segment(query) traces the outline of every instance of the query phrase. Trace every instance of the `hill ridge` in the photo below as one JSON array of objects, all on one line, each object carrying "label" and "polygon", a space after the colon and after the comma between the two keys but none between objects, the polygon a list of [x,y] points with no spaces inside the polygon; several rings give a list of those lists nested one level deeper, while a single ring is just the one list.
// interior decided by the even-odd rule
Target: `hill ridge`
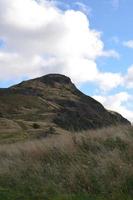
[{"label": "hill ridge", "polygon": [[32,128],[30,122],[38,123],[40,130],[44,130],[46,128],[41,124],[45,123],[47,127],[53,126],[61,128],[65,130],[70,130],[77,131],[98,128],[115,125],[130,125],[130,122],[119,114],[115,112],[111,112],[105,109],[103,105],[91,97],[86,95],[76,88],[76,87],[72,82],[70,78],[64,75],[58,74],[49,74],[44,76],[26,81],[24,81],[18,84],[6,89],[0,89],[0,119],[4,119],[13,120],[16,122],[21,120],[21,124],[23,123],[23,126],[21,125],[21,128],[25,127],[26,131]]}]

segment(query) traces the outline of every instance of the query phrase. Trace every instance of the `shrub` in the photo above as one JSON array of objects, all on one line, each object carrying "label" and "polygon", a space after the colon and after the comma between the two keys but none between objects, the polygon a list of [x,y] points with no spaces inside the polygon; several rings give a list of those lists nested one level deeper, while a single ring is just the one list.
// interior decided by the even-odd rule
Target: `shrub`
[{"label": "shrub", "polygon": [[47,134],[55,134],[56,132],[54,128],[53,127],[49,127],[48,132],[47,130]]},{"label": "shrub", "polygon": [[40,125],[36,123],[33,123],[33,128],[35,129],[39,129],[40,127]]}]

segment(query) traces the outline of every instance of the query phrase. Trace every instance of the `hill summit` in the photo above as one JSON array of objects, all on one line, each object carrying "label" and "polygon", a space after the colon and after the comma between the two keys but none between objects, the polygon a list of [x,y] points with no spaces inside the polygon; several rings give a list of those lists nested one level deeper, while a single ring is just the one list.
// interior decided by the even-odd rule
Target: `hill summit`
[{"label": "hill summit", "polygon": [[[0,89],[0,126],[2,124],[6,124],[7,128],[12,120],[12,126],[18,125],[21,128],[27,129],[31,128],[31,124],[36,123],[39,129],[44,129],[45,126],[55,126],[61,128],[65,130],[71,130],[78,131],[82,130],[99,128],[107,126],[122,124],[127,125],[131,123],[119,114],[115,112],[111,112],[105,109],[102,104],[90,97],[86,95],[79,91],[71,81],[71,79],[63,75],[57,74],[49,74],[38,78],[22,82],[19,84],[6,89]],[[4,120],[9,120],[5,123]],[[5,125],[3,125],[4,129]]]}]

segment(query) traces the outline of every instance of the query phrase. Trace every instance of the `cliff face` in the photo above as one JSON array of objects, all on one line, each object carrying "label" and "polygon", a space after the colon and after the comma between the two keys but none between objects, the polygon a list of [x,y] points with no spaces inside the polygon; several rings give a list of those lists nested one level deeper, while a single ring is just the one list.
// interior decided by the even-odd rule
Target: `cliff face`
[{"label": "cliff face", "polygon": [[91,129],[120,124],[129,125],[130,122],[117,113],[108,111],[98,102],[92,98],[84,94],[78,90],[68,77],[58,74],[50,74],[45,76],[35,79],[23,82],[7,89],[0,89],[0,119],[15,120],[15,124],[17,121],[21,121],[30,122],[35,122],[47,124],[53,124],[64,129],[71,130],[80,130]]}]

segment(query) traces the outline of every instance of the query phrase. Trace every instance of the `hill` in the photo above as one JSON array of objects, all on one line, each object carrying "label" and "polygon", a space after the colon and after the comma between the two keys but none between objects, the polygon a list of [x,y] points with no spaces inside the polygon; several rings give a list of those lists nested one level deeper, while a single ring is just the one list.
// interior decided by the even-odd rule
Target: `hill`
[{"label": "hill", "polygon": [[19,84],[6,89],[0,89],[0,200],[16,200],[20,199],[31,200],[105,200],[131,200],[132,196],[133,172],[132,168],[133,164],[132,149],[133,129],[129,121],[124,118],[119,114],[105,109],[101,104],[92,98],[84,94],[78,90],[68,77],[57,74],[51,74],[39,78],[23,82]]},{"label": "hill", "polygon": [[[92,98],[84,94],[76,88],[69,78],[63,75],[57,74],[50,74],[42,77],[31,80],[25,81],[19,84],[6,89],[0,89],[0,132],[2,133],[6,132],[10,133],[17,132],[22,133],[23,137],[27,136],[23,134],[32,133],[38,133],[38,137],[45,136],[46,132],[50,132],[51,128],[67,130],[72,131],[78,131],[90,129],[94,129],[114,125],[121,125],[119,124],[127,125],[131,123],[119,114],[114,112],[110,112],[104,108],[101,104]],[[1,137],[5,137],[2,134]]]}]

